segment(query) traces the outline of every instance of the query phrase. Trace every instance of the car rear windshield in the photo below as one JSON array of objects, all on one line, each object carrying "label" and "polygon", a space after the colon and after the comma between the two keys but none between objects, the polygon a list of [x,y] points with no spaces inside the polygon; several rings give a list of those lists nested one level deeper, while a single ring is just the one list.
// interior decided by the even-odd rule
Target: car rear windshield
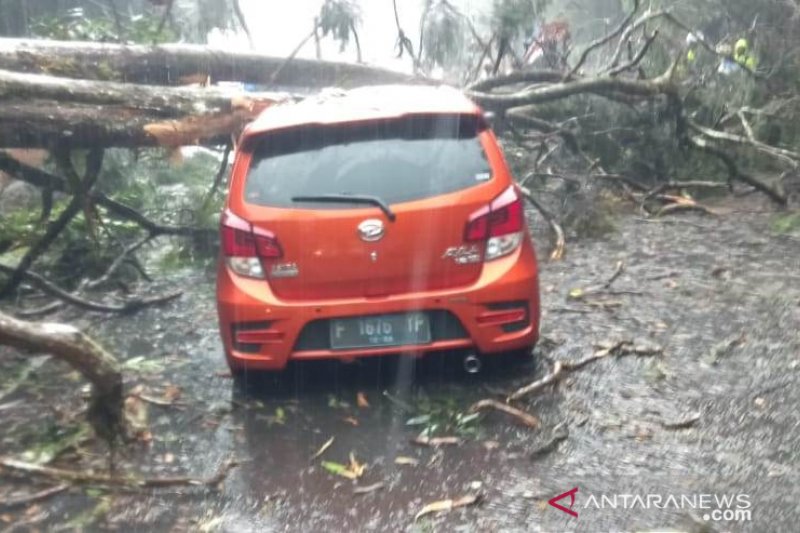
[{"label": "car rear windshield", "polygon": [[312,205],[316,208],[349,208],[357,206],[349,204],[295,203],[292,198],[301,196],[333,194],[369,195],[377,197],[389,204],[422,199],[469,188],[491,179],[490,167],[478,137],[484,126],[481,118],[470,115],[426,115],[331,126],[306,126],[269,134],[257,140],[245,187],[245,197],[248,202],[261,205],[280,207]]}]

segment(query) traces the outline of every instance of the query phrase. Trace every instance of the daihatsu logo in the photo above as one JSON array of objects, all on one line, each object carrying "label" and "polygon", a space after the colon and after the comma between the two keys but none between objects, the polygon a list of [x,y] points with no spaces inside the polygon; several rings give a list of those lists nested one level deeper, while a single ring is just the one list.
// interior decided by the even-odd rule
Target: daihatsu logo
[{"label": "daihatsu logo", "polygon": [[380,240],[383,236],[385,232],[383,222],[378,219],[367,219],[360,223],[358,227],[358,232],[359,236],[363,241],[370,242],[374,242]]}]

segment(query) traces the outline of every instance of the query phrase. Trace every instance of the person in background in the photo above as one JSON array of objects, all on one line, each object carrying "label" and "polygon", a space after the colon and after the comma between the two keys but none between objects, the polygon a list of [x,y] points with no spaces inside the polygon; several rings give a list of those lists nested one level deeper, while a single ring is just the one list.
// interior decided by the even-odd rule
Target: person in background
[{"label": "person in background", "polygon": [[734,61],[741,67],[751,71],[754,71],[757,65],[755,57],[749,50],[749,44],[746,38],[741,38],[735,43],[734,50]]}]

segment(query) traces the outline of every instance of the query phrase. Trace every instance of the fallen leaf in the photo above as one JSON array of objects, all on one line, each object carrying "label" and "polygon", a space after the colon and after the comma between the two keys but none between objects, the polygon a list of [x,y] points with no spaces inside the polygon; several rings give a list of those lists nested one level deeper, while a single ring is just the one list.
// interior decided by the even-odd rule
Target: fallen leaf
[{"label": "fallen leaf", "polygon": [[124,404],[124,414],[125,418],[134,431],[142,431],[147,428],[148,418],[148,412],[147,405],[140,397],[133,395],[126,397]]},{"label": "fallen leaf", "polygon": [[350,471],[346,465],[340,463],[328,461],[323,461],[321,464],[324,469],[333,474],[348,478],[349,479],[356,479],[355,475]]},{"label": "fallen leaf", "polygon": [[335,439],[335,436],[333,436],[325,442],[319,449],[309,460],[313,461],[321,456],[333,443]]},{"label": "fallen leaf", "polygon": [[579,299],[584,296],[584,290],[581,288],[574,288],[569,291],[568,295],[570,299]]},{"label": "fallen leaf", "polygon": [[411,426],[415,426],[424,425],[428,424],[431,420],[431,416],[427,414],[411,418],[406,421],[406,425]]},{"label": "fallen leaf", "polygon": [[527,427],[536,428],[540,426],[540,422],[538,418],[531,414],[504,403],[498,401],[493,399],[484,399],[475,403],[470,407],[470,411],[472,411],[477,415],[478,412],[489,409],[493,409],[504,413],[515,418],[518,421]]},{"label": "fallen leaf", "polygon": [[674,422],[662,422],[661,424],[663,428],[668,429],[687,429],[695,425],[696,422],[700,420],[701,416],[702,415],[698,412],[692,414],[688,417]]},{"label": "fallen leaf", "polygon": [[461,438],[449,436],[445,437],[431,437],[419,436],[410,441],[414,444],[425,446],[435,447],[447,445],[457,445],[461,443]]},{"label": "fallen leaf", "polygon": [[490,451],[499,448],[500,444],[498,441],[492,440],[487,441],[483,442],[483,446],[485,449]]},{"label": "fallen leaf", "polygon": [[173,404],[172,400],[166,400],[158,398],[141,393],[137,395],[140,399],[144,401],[155,405],[164,406],[169,406]]},{"label": "fallen leaf", "polygon": [[414,520],[416,521],[428,514],[449,511],[456,508],[474,505],[479,502],[481,498],[480,494],[473,495],[469,495],[456,499],[450,499],[438,501],[425,505],[415,516]]},{"label": "fallen leaf", "polygon": [[348,416],[342,419],[344,422],[349,424],[353,426],[353,427],[357,427],[359,426],[359,422],[356,418]]},{"label": "fallen leaf", "polygon": [[165,453],[163,458],[163,462],[167,464],[170,464],[174,462],[175,458],[174,454],[168,452],[166,453]]},{"label": "fallen leaf", "polygon": [[360,477],[363,473],[366,468],[366,464],[360,464],[355,458],[354,453],[350,452],[350,470],[356,474],[356,477]]},{"label": "fallen leaf", "polygon": [[361,477],[366,469],[367,464],[360,464],[355,458],[354,454],[352,452],[349,457],[350,461],[348,465],[343,464],[331,461],[324,461],[320,464],[329,472],[352,480],[355,480]]},{"label": "fallen leaf", "polygon": [[367,399],[366,395],[362,392],[358,392],[357,395],[357,406],[360,408],[369,408],[370,406]]},{"label": "fallen leaf", "polygon": [[378,482],[371,485],[365,486],[358,486],[354,488],[354,494],[361,495],[370,493],[383,488],[385,486],[383,482]]},{"label": "fallen leaf", "polygon": [[181,388],[172,384],[168,384],[165,388],[162,396],[165,401],[173,402],[178,399],[181,395]]},{"label": "fallen leaf", "polygon": [[399,456],[395,458],[395,464],[400,465],[410,465],[414,466],[418,465],[418,460],[412,457],[403,456]]}]

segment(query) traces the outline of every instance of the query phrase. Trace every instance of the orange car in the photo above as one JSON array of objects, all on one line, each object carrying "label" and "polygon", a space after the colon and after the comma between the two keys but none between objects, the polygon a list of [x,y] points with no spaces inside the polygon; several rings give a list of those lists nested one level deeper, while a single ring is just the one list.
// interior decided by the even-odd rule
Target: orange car
[{"label": "orange car", "polygon": [[537,262],[524,217],[523,204],[497,142],[480,109],[458,91],[446,87],[386,86],[366,88],[269,108],[244,131],[237,152],[221,224],[221,258],[218,268],[217,296],[220,327],[229,366],[235,374],[245,370],[280,370],[290,361],[330,358],[342,360],[396,353],[419,355],[442,350],[463,350],[468,371],[478,371],[482,355],[531,349],[538,339],[539,309]]}]

